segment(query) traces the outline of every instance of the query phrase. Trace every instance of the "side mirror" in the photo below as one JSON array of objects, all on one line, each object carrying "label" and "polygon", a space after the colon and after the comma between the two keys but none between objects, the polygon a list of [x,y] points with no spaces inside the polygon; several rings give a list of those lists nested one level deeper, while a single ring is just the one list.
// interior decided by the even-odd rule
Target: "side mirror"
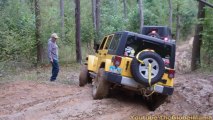
[{"label": "side mirror", "polygon": [[94,47],[93,48],[97,54],[100,44],[94,44]]}]

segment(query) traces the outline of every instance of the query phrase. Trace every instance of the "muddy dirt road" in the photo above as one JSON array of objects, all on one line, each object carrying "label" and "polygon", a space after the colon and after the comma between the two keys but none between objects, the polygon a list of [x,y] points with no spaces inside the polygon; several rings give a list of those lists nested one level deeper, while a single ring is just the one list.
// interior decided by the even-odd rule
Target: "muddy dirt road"
[{"label": "muddy dirt road", "polygon": [[[72,81],[71,84],[66,84],[59,82],[51,82],[47,81],[43,82],[23,80],[19,80],[10,82],[0,83],[0,120],[70,120],[126,120],[131,119],[131,116],[138,115],[184,115],[213,115],[213,75],[198,72],[190,73],[180,73],[176,74],[175,85],[175,90],[174,94],[171,99],[167,101],[157,109],[153,113],[149,111],[144,103],[138,98],[136,98],[131,94],[121,91],[116,91],[108,98],[101,100],[92,100],[92,89],[91,85],[87,85],[84,87],[78,87],[78,71],[72,71],[67,77]],[[184,57],[189,55],[183,55],[180,52],[176,54]],[[178,64],[182,63],[180,60]]]},{"label": "muddy dirt road", "polygon": [[149,115],[163,114],[172,115],[170,114],[181,115],[197,114],[208,115],[213,115],[213,95],[212,91],[213,81],[213,76],[206,76],[198,75],[195,73],[188,75],[177,75],[176,81],[181,81],[176,83],[175,88],[175,92],[170,101],[168,101],[161,106],[154,112],[150,112],[139,98],[135,98],[130,94],[119,91],[110,97],[102,100],[93,100],[91,94],[91,84],[84,87],[78,87],[77,84],[73,85],[69,85],[57,83],[52,83],[48,82],[44,83],[40,83],[29,81],[19,81],[3,84],[0,85],[0,120],[57,120],[61,119],[66,120],[81,120],[85,119],[94,120],[107,120],[111,119],[118,120],[129,119],[133,115],[144,115],[151,114]]}]

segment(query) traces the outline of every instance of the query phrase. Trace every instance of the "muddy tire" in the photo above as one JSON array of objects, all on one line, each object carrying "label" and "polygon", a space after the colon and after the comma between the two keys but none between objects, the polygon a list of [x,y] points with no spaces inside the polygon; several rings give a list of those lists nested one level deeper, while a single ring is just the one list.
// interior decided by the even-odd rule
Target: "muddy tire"
[{"label": "muddy tire", "polygon": [[151,96],[147,98],[146,99],[146,104],[148,108],[150,111],[154,111],[161,105],[166,101],[168,100],[168,95],[164,95],[155,93],[156,94],[154,94]]},{"label": "muddy tire", "polygon": [[107,97],[107,96],[109,92],[110,83],[107,81],[106,80],[104,77],[104,68],[100,68],[98,72],[97,76],[94,80],[93,83],[93,99],[101,99],[105,97]]},{"label": "muddy tire", "polygon": [[152,85],[160,81],[165,71],[165,66],[162,58],[161,57],[161,56],[154,52],[148,51],[140,53],[140,54],[138,59],[142,60],[144,63],[145,64],[141,64],[136,58],[133,58],[131,65],[131,72],[135,80],[136,81],[146,86],[150,86],[148,78],[148,68],[149,62],[151,65],[151,85]]},{"label": "muddy tire", "polygon": [[89,77],[88,68],[87,70],[87,65],[83,65],[85,66],[82,66],[81,71],[79,77],[79,86],[83,87],[85,85],[90,82],[88,81],[91,81],[91,78]]}]

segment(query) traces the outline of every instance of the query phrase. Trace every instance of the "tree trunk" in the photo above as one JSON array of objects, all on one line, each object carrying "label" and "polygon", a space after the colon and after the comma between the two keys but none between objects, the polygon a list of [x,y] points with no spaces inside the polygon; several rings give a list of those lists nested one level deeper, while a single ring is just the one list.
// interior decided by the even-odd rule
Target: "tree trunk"
[{"label": "tree trunk", "polygon": [[25,2],[25,0],[20,0],[21,4],[24,4]]},{"label": "tree trunk", "polygon": [[82,59],[81,46],[81,31],[80,26],[81,28],[80,24],[81,26],[80,19],[80,0],[75,0],[76,7],[75,10],[75,16],[76,30],[76,60],[78,63],[82,63]]},{"label": "tree trunk", "polygon": [[124,10],[123,8],[124,15],[124,19],[127,19],[127,9],[126,0],[123,0],[123,6]]},{"label": "tree trunk", "polygon": [[60,10],[61,24],[61,40],[64,40],[65,35],[64,28],[64,0],[60,0]]},{"label": "tree trunk", "polygon": [[140,33],[142,33],[142,29],[144,25],[144,21],[143,10],[143,0],[138,0],[139,11],[140,17]]},{"label": "tree trunk", "polygon": [[30,9],[33,15],[35,11],[33,10],[35,10],[34,6],[35,8],[34,4],[34,0],[30,0],[28,1],[30,4]]},{"label": "tree trunk", "polygon": [[96,27],[97,29],[96,22],[96,0],[91,0],[92,2],[92,13],[93,23],[93,27],[95,35],[94,40],[94,45],[95,45],[97,40],[96,39],[96,35],[97,31]]},{"label": "tree trunk", "polygon": [[213,8],[213,4],[209,3],[205,0],[197,0],[197,1],[202,3],[209,7]]},{"label": "tree trunk", "polygon": [[173,12],[172,7],[172,0],[168,0],[169,6],[169,26],[171,29],[172,32],[172,26],[173,20],[172,22],[173,17],[172,19],[173,15],[172,17]]},{"label": "tree trunk", "polygon": [[[201,34],[203,30],[203,24],[199,22],[196,27],[194,39],[193,44],[192,52],[191,65],[191,70],[193,71],[197,69],[198,68],[199,68],[201,62],[200,61],[200,53],[202,41],[202,34]],[[201,2],[199,2],[198,9],[198,13],[197,17],[199,21],[200,20],[204,18],[205,18],[205,10],[204,8],[205,6],[206,5]]]},{"label": "tree trunk", "polygon": [[96,0],[91,0],[92,2],[92,11],[93,21],[93,25],[95,32],[96,30]]},{"label": "tree trunk", "polygon": [[115,11],[114,15],[117,15],[118,11],[118,0],[114,0],[114,13]]},{"label": "tree trunk", "polygon": [[96,0],[96,28],[97,38],[99,41],[100,37],[100,0]]},{"label": "tree trunk", "polygon": [[180,13],[179,15],[180,11],[180,5],[178,2],[177,6],[177,10],[176,21],[176,40],[179,41],[180,37]]},{"label": "tree trunk", "polygon": [[37,64],[39,64],[43,61],[42,56],[42,49],[43,49],[41,41],[41,20],[40,11],[40,7],[39,0],[35,0],[35,23],[36,27],[35,36],[36,40],[37,54]]}]

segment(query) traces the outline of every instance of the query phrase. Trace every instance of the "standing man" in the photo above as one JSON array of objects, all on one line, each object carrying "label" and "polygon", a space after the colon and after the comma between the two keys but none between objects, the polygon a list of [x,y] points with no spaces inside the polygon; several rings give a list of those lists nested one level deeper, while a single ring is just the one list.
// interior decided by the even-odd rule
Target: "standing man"
[{"label": "standing man", "polygon": [[50,61],[50,62],[52,65],[52,75],[50,79],[50,81],[55,81],[58,75],[59,70],[58,57],[58,45],[56,43],[57,39],[59,38],[56,33],[53,33],[51,36],[51,37],[48,42],[48,57]]}]

